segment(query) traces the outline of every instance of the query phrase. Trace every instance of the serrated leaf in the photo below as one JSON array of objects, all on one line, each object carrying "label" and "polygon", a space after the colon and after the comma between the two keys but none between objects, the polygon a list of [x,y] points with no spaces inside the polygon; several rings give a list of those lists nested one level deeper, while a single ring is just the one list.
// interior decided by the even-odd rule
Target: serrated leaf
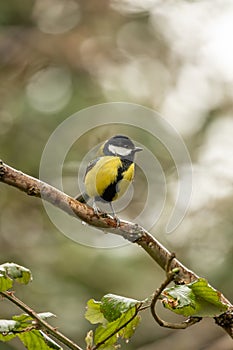
[{"label": "serrated leaf", "polygon": [[134,333],[140,321],[140,317],[136,315],[136,305],[124,313],[119,318],[112,322],[107,323],[105,326],[101,325],[96,329],[94,337],[94,343],[97,344],[103,342],[105,343],[99,349],[107,349],[107,347],[112,346],[116,344],[119,338],[126,339],[128,340]]},{"label": "serrated leaf", "polygon": [[105,318],[106,319],[110,322],[111,322],[119,318],[124,313],[135,306],[141,304],[141,302],[137,300],[120,296],[112,294],[107,294],[101,299],[100,310],[103,314]]},{"label": "serrated leaf", "polygon": [[190,286],[193,292],[195,293],[196,297],[202,298],[203,299],[211,303],[216,306],[222,308],[222,307],[225,308],[221,311],[226,311],[227,309],[227,305],[222,302],[221,299],[221,293],[209,285],[207,280],[203,278],[199,278],[198,280],[190,284]]},{"label": "serrated leaf", "polygon": [[[0,265],[0,277],[4,277],[9,280],[16,280],[19,283],[23,284],[27,284],[32,280],[32,276],[30,270],[24,267],[14,263],[7,263]],[[11,286],[10,286],[6,289],[4,289],[4,291],[12,287],[12,281],[11,282]],[[3,291],[2,288],[1,291]]]},{"label": "serrated leaf", "polygon": [[87,303],[87,309],[85,313],[85,317],[89,322],[93,324],[102,323],[106,323],[106,319],[105,319],[103,314],[100,310],[100,308],[101,302],[97,301],[93,300],[95,299],[90,299]]},{"label": "serrated leaf", "polygon": [[207,281],[203,278],[199,278],[199,279],[189,284],[183,285],[177,285],[173,287],[165,289],[162,294],[163,298],[163,305],[167,308],[178,314],[185,316],[209,317],[213,317],[218,315],[227,310],[228,306],[221,302],[221,294],[209,285]]},{"label": "serrated leaf", "polygon": [[[62,350],[62,348],[51,339],[49,337],[50,341],[48,343],[48,339],[45,338],[45,334],[42,332],[37,330],[33,330],[31,331],[18,334],[18,336],[28,350],[36,350],[34,349],[46,350],[57,349],[55,350],[61,349]],[[56,348],[55,346],[54,344],[56,344]]]}]

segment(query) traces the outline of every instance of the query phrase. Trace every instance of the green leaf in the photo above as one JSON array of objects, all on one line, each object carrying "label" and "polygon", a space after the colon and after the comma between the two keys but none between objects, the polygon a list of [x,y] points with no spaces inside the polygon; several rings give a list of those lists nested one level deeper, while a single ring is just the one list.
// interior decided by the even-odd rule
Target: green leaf
[{"label": "green leaf", "polygon": [[104,350],[108,346],[112,346],[116,344],[119,338],[128,340],[134,333],[140,321],[140,317],[136,313],[136,305],[124,313],[119,318],[112,322],[107,323],[107,325],[101,325],[96,329],[94,337],[94,343],[97,344],[103,342],[105,343],[99,348]]},{"label": "green leaf", "polygon": [[221,301],[221,294],[209,285],[207,281],[203,278],[199,278],[199,279],[189,284],[183,285],[177,285],[173,287],[165,289],[162,294],[163,298],[162,302],[165,307],[178,314],[185,316],[209,317],[213,317],[218,315],[227,310],[228,306]]},{"label": "green leaf", "polygon": [[105,318],[106,319],[110,322],[111,322],[119,318],[124,313],[135,306],[136,306],[142,303],[141,302],[137,300],[120,296],[112,294],[107,294],[101,299],[100,310],[103,314]]},{"label": "green leaf", "polygon": [[100,309],[101,303],[101,302],[93,300],[95,299],[90,299],[87,303],[87,310],[85,314],[85,317],[89,322],[93,324],[102,323],[106,323],[106,319],[105,319],[103,314]]},{"label": "green leaf", "polygon": [[[18,321],[21,322],[30,321],[35,320],[32,317],[27,314],[19,314],[21,315],[16,315],[12,317],[13,319]],[[49,312],[44,312],[42,313],[38,313],[37,316],[38,316],[43,320],[53,317],[56,317],[53,313]]]},{"label": "green leaf", "polygon": [[[112,350],[116,349],[119,338],[125,339],[126,341],[134,334],[135,330],[139,323],[140,318],[137,314],[137,309],[142,303],[141,301],[112,294],[107,294],[102,298],[100,302],[92,299],[87,302],[87,310],[85,316],[92,324],[100,323],[95,332],[94,337],[94,343],[95,345],[103,343],[99,349]],[[87,346],[93,343],[93,335],[90,339],[90,334],[88,333],[89,337],[86,337]]]},{"label": "green leaf", "polygon": [[9,341],[15,337],[16,337],[16,334],[12,333],[19,330],[20,324],[19,322],[12,320],[0,320],[0,341],[6,342]]},{"label": "green leaf", "polygon": [[63,349],[50,338],[42,332],[37,330],[33,330],[31,331],[18,334],[18,336],[28,350],[33,350],[37,349],[44,350],[50,350],[52,349],[61,350]]},{"label": "green leaf", "polygon": [[0,320],[0,333],[3,334],[4,338],[7,334],[13,333],[12,332],[16,333],[16,334],[20,332],[27,331],[29,326],[30,328],[33,324],[33,320],[30,315],[24,314],[20,314],[22,315],[16,315],[12,317],[12,320]]},{"label": "green leaf", "polygon": [[224,307],[225,308],[221,311],[226,311],[227,307],[227,305],[222,302],[221,299],[221,293],[209,285],[207,280],[203,278],[198,278],[200,279],[190,284],[191,287],[193,291],[197,297],[205,299],[208,302],[212,303],[216,306],[220,307],[220,308]]},{"label": "green leaf", "polygon": [[1,264],[0,266],[0,292],[2,292],[6,291],[11,288],[12,288],[13,282],[6,274],[6,271],[5,270],[1,268]]},{"label": "green leaf", "polygon": [[128,341],[133,335],[140,322],[141,318],[138,314],[136,317],[134,317],[132,321],[118,333],[121,338],[126,340],[128,343]]},{"label": "green leaf", "polygon": [[119,346],[121,345],[105,345],[105,344],[101,346],[100,345],[99,349],[104,350],[115,350],[121,347]]},{"label": "green leaf", "polygon": [[[35,321],[32,317],[26,314],[22,314],[20,315],[16,315],[12,317],[12,320],[0,320],[0,332],[4,337],[9,333],[13,332],[17,333],[18,332],[27,331],[28,327],[31,327]],[[43,319],[54,316],[51,312],[46,312],[38,314],[39,317]]]},{"label": "green leaf", "polygon": [[58,344],[46,334],[42,331],[41,330],[39,331],[42,336],[43,337],[45,342],[49,347],[50,349],[61,350],[62,350],[61,346]]},{"label": "green leaf", "polygon": [[50,312],[44,312],[42,313],[38,313],[37,315],[43,320],[45,320],[52,317],[56,317],[56,315]]},{"label": "green leaf", "polygon": [[7,263],[0,265],[0,292],[5,291],[12,287],[13,281],[14,280],[22,284],[27,284],[32,280],[32,276],[30,270],[24,267],[14,263]]},{"label": "green leaf", "polygon": [[10,334],[0,334],[0,341],[5,342],[7,342],[11,340],[17,336],[17,335],[12,333]]},{"label": "green leaf", "polygon": [[[18,330],[20,330],[20,331],[24,330],[33,324],[33,322],[37,322],[32,317],[26,314],[19,314],[21,315],[16,315],[12,317],[13,320],[18,322]],[[49,312],[44,312],[42,313],[38,313],[37,315],[42,319],[46,319],[52,317],[56,316],[55,315]]]},{"label": "green leaf", "polygon": [[9,333],[13,331],[15,331],[19,328],[20,324],[19,322],[12,320],[0,320],[0,332],[1,334],[5,334]]},{"label": "green leaf", "polygon": [[[34,324],[34,319],[30,316],[26,314],[22,314],[18,315],[12,317],[12,320],[0,320],[0,340],[5,342],[10,340],[17,336],[24,344],[28,350],[40,349],[41,350],[46,350],[50,349],[61,350],[62,348],[44,333],[40,331],[31,328]],[[48,312],[38,314],[38,316],[43,319],[54,316],[52,313]]]},{"label": "green leaf", "polygon": [[30,326],[32,326],[32,319],[29,315],[25,314],[20,314],[22,315],[16,315],[11,318],[18,323],[18,329],[16,330],[21,331],[22,331],[26,329]]}]

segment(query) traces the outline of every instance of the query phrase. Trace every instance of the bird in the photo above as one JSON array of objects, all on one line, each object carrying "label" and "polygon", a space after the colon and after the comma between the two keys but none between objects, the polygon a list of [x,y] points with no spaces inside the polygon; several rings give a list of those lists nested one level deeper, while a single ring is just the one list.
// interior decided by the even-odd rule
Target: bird
[{"label": "bird", "polygon": [[93,208],[95,213],[100,212],[96,204],[97,201],[109,203],[114,218],[118,220],[112,205],[112,202],[120,198],[127,190],[134,177],[135,169],[135,165],[134,161],[136,153],[144,149],[135,146],[133,142],[128,136],[122,135],[115,135],[103,143],[98,152],[99,156],[88,163],[84,177],[85,192],[78,195],[74,198],[82,203],[87,203],[89,199],[93,199]]}]

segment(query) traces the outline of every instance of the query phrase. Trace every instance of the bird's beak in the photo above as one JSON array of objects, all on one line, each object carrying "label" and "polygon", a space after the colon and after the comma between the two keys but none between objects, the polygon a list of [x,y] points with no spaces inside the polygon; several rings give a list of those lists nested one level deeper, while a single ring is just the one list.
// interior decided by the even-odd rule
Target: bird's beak
[{"label": "bird's beak", "polygon": [[134,152],[138,152],[143,150],[143,148],[139,147],[135,147]]}]

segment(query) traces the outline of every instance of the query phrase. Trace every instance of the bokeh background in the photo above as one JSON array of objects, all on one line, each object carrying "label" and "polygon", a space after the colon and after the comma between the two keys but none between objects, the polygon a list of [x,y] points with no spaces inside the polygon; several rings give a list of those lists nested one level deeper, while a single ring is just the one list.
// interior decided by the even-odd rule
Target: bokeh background
[{"label": "bokeh background", "polygon": [[[165,0],[102,0],[98,1],[58,0],[45,1],[9,0],[0,2],[0,155],[6,163],[38,178],[40,161],[45,144],[56,127],[72,114],[85,108],[99,103],[119,101],[137,103],[156,110],[171,124],[175,127],[186,143],[193,163],[193,194],[188,212],[180,226],[170,235],[165,234],[166,217],[174,203],[174,188],[178,181],[173,163],[164,150],[151,143],[148,135],[144,135],[144,143],[153,150],[165,172],[169,190],[164,213],[159,221],[151,231],[168,249],[175,251],[179,259],[198,274],[205,277],[228,298],[232,300],[233,230],[232,210],[233,146],[233,42],[233,4],[231,0],[173,1]],[[29,197],[13,188],[0,183],[0,233],[1,263],[12,261],[30,268],[35,280],[28,286],[16,287],[17,295],[38,311],[50,311],[58,315],[53,324],[83,347],[85,334],[92,327],[84,318],[85,304],[90,297],[97,299],[109,292],[142,299],[151,294],[164,278],[163,272],[138,246],[128,245],[115,249],[96,249],[75,243],[63,235],[49,219],[40,200]],[[142,316],[141,326],[128,344],[122,344],[122,349],[145,350],[189,349],[224,350],[232,348],[232,341],[213,321],[208,319],[185,331],[164,330],[155,323],[150,314],[145,312]],[[81,138],[79,144],[67,158],[65,168],[66,178],[75,181],[79,163],[91,147],[112,135],[112,131],[105,127],[89,132]],[[140,189],[131,207],[139,205],[146,192],[146,182],[143,174],[139,171],[135,187]],[[6,301],[1,301],[1,318],[7,318],[20,311]],[[19,342],[13,341],[8,344],[0,344],[0,349],[23,349]],[[161,309],[161,315],[168,320],[178,320],[174,315]],[[95,235],[104,235],[95,231]]]}]

